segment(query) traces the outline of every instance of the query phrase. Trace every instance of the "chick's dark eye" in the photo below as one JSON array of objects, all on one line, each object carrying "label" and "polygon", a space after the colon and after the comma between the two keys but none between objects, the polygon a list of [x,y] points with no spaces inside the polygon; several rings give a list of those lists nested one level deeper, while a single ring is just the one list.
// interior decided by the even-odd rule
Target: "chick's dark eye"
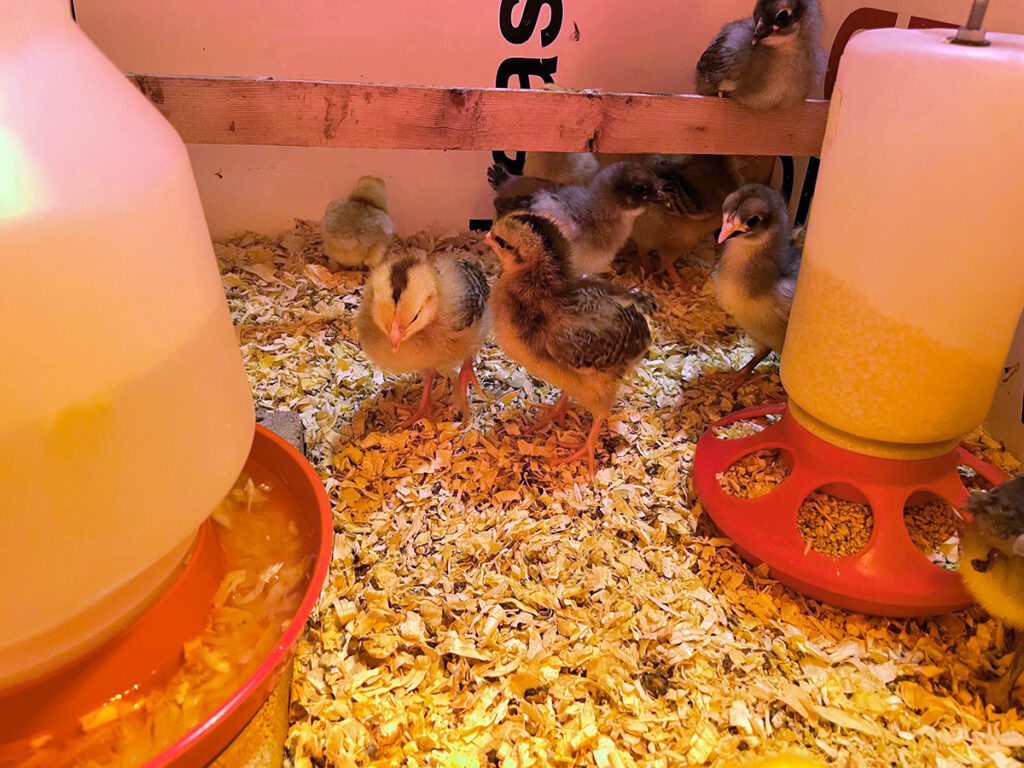
[{"label": "chick's dark eye", "polygon": [[775,15],[774,22],[775,26],[782,27],[788,25],[790,21],[791,15],[790,10],[782,9]]},{"label": "chick's dark eye", "polygon": [[494,236],[494,240],[497,245],[504,249],[510,248],[508,242],[499,236]]},{"label": "chick's dark eye", "polygon": [[752,228],[757,226],[761,221],[761,217],[754,215],[749,217],[746,221],[747,227]]},{"label": "chick's dark eye", "polygon": [[633,193],[639,197],[643,197],[649,194],[649,190],[647,186],[638,184],[633,187]]}]

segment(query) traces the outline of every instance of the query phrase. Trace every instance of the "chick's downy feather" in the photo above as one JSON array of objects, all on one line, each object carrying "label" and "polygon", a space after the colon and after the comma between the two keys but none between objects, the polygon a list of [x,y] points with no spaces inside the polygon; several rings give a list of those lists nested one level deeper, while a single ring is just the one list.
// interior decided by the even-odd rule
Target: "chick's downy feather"
[{"label": "chick's downy feather", "polygon": [[1009,709],[1013,702],[1013,693],[1017,680],[1024,671],[1024,475],[1019,475],[989,491],[972,493],[967,506],[972,518],[962,527],[958,571],[968,591],[992,616],[1016,629],[1015,649],[1010,663],[1000,679],[986,686],[986,700],[999,709]]},{"label": "chick's downy feather", "polygon": [[968,589],[989,613],[1015,627],[1024,628],[1024,474],[1012,479],[988,492],[977,492],[968,500],[972,519],[962,530],[959,571]]},{"label": "chick's downy feather", "polygon": [[817,0],[758,0],[751,18],[738,20],[727,24],[704,52],[697,63],[697,93],[704,95],[720,95],[727,96],[753,109],[768,110],[792,106],[811,96],[823,77],[825,66],[825,55],[819,44],[822,26],[821,12]]},{"label": "chick's downy feather", "polygon": [[715,296],[720,305],[755,342],[766,355],[769,349],[781,352],[786,333],[800,262],[800,251],[790,245],[790,227],[784,199],[778,192],[762,185],[745,185],[729,196],[723,205],[723,222],[719,259],[712,277]]},{"label": "chick's downy feather", "polygon": [[568,263],[566,242],[550,219],[527,213],[514,213],[496,222],[491,234],[502,249],[503,271],[496,284],[493,305],[496,337],[507,354],[536,375],[583,403],[597,418],[608,415],[622,379],[644,357],[650,343],[650,331],[642,310],[651,308],[648,301],[606,281],[575,277]]},{"label": "chick's downy feather", "polygon": [[[452,369],[474,354],[486,331],[486,310],[489,288],[485,275],[476,263],[448,254],[429,254],[415,250],[388,260],[371,271],[364,286],[357,322],[361,345],[369,357],[383,369],[395,372],[422,371],[428,369]],[[402,338],[396,346],[391,335],[394,324]]]},{"label": "chick's downy feather", "polygon": [[495,200],[495,208],[499,215],[515,210],[531,211],[555,222],[569,243],[570,265],[576,274],[600,273],[609,269],[615,256],[628,239],[634,221],[649,206],[662,204],[663,198],[658,180],[650,170],[637,163],[620,162],[604,167],[587,187],[572,185],[554,185],[541,179],[528,182],[522,177],[509,177],[504,170],[498,171],[493,166],[489,178],[499,193]]},{"label": "chick's downy feather", "polygon": [[373,267],[381,262],[393,241],[394,225],[388,214],[386,189],[382,178],[365,176],[359,179],[355,187],[347,199],[333,201],[328,204],[321,222],[321,227],[325,254],[332,263],[343,268]]}]

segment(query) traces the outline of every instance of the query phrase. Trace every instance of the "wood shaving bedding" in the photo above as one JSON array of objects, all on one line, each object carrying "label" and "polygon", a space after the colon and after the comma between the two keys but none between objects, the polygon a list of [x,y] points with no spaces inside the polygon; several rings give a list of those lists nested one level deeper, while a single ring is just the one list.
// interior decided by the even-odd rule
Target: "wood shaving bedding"
[{"label": "wood shaving bedding", "polygon": [[[275,239],[249,234],[217,244],[225,287],[258,406],[296,410],[302,415],[311,456],[335,506],[333,569],[298,650],[288,751],[293,766],[639,766],[730,765],[736,760],[796,750],[837,766],[1010,766],[1024,754],[1024,725],[1015,713],[994,714],[978,698],[982,685],[1009,661],[1006,632],[975,609],[928,621],[879,619],[844,613],[795,594],[746,564],[706,523],[689,481],[695,442],[707,425],[735,409],[783,398],[776,366],[766,365],[735,396],[701,373],[740,367],[753,349],[715,304],[707,286],[691,299],[650,281],[644,287],[658,299],[651,353],[621,397],[603,437],[593,486],[574,465],[551,468],[548,460],[568,450],[550,428],[528,437],[523,430],[533,417],[524,399],[554,400],[558,394],[486,346],[477,369],[490,400],[472,399],[473,419],[464,425],[448,406],[436,422],[397,431],[393,397],[410,402],[418,395],[419,377],[384,378],[360,352],[352,324],[363,274],[326,270],[315,223],[301,222]],[[466,250],[495,267],[475,233],[451,237],[415,236],[412,245]],[[980,431],[969,440],[972,448],[1012,472],[1020,465],[999,443]],[[577,444],[590,420],[574,410],[562,439]],[[621,282],[639,284],[632,271]]]}]

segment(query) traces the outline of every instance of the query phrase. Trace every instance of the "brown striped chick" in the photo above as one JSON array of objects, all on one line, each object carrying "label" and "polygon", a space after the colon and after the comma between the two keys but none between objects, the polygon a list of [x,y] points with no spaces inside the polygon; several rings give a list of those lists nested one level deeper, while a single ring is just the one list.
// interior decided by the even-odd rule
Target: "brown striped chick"
[{"label": "brown striped chick", "polygon": [[1000,680],[989,687],[987,693],[988,702],[1000,709],[1009,709],[1012,704],[1012,695],[1017,679],[1024,670],[1024,475],[1018,475],[990,491],[972,493],[967,506],[972,517],[961,532],[959,572],[968,591],[990,614],[1015,630],[1015,651],[1009,666]]},{"label": "brown striped chick", "polygon": [[383,370],[400,373],[421,371],[424,379],[424,391],[417,407],[401,426],[408,426],[423,418],[429,418],[439,404],[432,398],[431,385],[438,369],[452,369],[461,364],[456,391],[456,398],[461,410],[466,413],[468,390],[471,384],[482,394],[473,366],[473,359],[486,333],[489,286],[483,271],[474,263],[450,254],[427,254],[422,251],[412,251],[383,262],[370,272],[365,283],[357,320],[360,343],[367,355]]},{"label": "brown striped chick", "polygon": [[644,211],[634,224],[631,236],[636,246],[642,269],[646,272],[664,274],[680,288],[694,288],[681,278],[675,267],[677,260],[689,256],[700,241],[714,233],[721,221],[721,210],[725,197],[747,182],[766,183],[771,178],[775,157],[744,157],[705,155],[652,155],[644,163],[658,176],[667,206],[653,206]]},{"label": "brown striped chick", "polygon": [[502,272],[496,282],[492,306],[497,340],[506,354],[536,376],[562,390],[561,398],[537,426],[565,418],[570,396],[584,405],[593,415],[593,423],[582,446],[569,456],[551,462],[555,465],[584,458],[593,477],[598,434],[615,401],[622,381],[646,355],[652,337],[642,309],[652,310],[650,297],[634,294],[608,281],[576,277],[570,264],[569,243],[551,219],[529,212],[513,212],[497,220],[485,239],[501,260]]},{"label": "brown striped chick", "polygon": [[330,263],[342,268],[374,267],[382,261],[394,238],[394,225],[388,214],[387,195],[384,180],[374,176],[362,176],[347,199],[329,202],[321,222],[321,227],[324,251]]}]

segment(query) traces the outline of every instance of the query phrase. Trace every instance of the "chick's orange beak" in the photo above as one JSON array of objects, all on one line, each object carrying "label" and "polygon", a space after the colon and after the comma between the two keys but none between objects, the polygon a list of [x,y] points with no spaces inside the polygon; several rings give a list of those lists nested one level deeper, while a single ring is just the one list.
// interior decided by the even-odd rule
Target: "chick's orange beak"
[{"label": "chick's orange beak", "polygon": [[392,322],[389,332],[389,338],[393,351],[396,351],[403,340],[405,336],[405,332],[399,324],[399,323],[396,317]]},{"label": "chick's orange beak", "polygon": [[488,231],[484,238],[483,238],[482,242],[486,244],[494,250],[497,251],[498,249],[497,245],[492,235],[491,231]]},{"label": "chick's orange beak", "polygon": [[720,245],[731,235],[739,229],[739,224],[735,218],[730,218],[730,219],[723,221],[723,225],[719,234],[717,241]]}]

